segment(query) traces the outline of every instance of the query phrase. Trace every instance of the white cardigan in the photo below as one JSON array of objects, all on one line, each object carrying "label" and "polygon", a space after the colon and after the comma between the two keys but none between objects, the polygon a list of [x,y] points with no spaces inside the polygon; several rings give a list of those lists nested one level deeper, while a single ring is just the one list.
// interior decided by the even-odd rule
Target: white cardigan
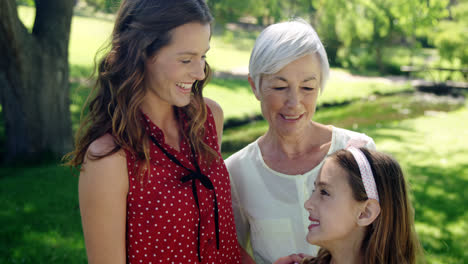
[{"label": "white cardigan", "polygon": [[[324,161],[311,170],[303,174],[295,175],[288,175],[273,170],[266,165],[261,154],[257,140],[235,153],[225,161],[231,178],[232,198],[236,227],[239,242],[245,249],[249,236],[251,243],[253,255],[257,264],[272,263],[280,257],[295,253],[304,253],[315,256],[319,247],[308,244],[305,238],[309,226],[308,214],[304,207],[304,202],[309,198],[314,187],[314,182]],[[368,141],[366,148],[375,149],[375,143],[371,138],[363,134],[339,128],[332,127],[332,142],[327,155],[345,147],[350,138]]]}]

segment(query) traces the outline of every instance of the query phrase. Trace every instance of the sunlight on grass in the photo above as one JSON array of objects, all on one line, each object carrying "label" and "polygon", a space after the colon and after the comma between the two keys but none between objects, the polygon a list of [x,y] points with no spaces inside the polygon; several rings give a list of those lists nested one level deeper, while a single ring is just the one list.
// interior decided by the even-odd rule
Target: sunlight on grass
[{"label": "sunlight on grass", "polygon": [[34,23],[35,15],[35,8],[23,6],[18,6],[17,11],[18,9],[18,15],[23,23],[26,27],[31,32],[32,27]]},{"label": "sunlight on grass", "polygon": [[338,103],[368,96],[372,94],[385,94],[406,91],[413,90],[409,83],[401,84],[396,84],[384,83],[375,81],[349,81],[338,79],[331,79],[327,84],[323,92],[319,98],[319,102],[331,102]]},{"label": "sunlight on grass", "polygon": [[77,237],[64,236],[55,230],[50,230],[46,232],[29,232],[25,234],[23,238],[26,243],[37,244],[41,244],[48,248],[65,247],[69,249],[77,249],[81,250],[84,248],[83,241],[81,236]]},{"label": "sunlight on grass", "polygon": [[113,28],[113,23],[109,21],[84,17],[74,16],[72,21],[69,50],[69,61],[71,65],[77,65],[91,67],[94,63],[94,57],[99,48],[104,45],[110,36]]},{"label": "sunlight on grass", "polygon": [[259,103],[251,91],[247,81],[243,80],[215,79],[204,88],[204,96],[214,100],[220,104],[223,109],[225,118],[249,116],[255,114],[260,113],[260,105]]},{"label": "sunlight on grass", "polygon": [[468,119],[468,110],[466,106],[452,112],[446,113],[440,113],[434,116],[423,116],[413,119],[404,120],[388,126],[384,129],[369,128],[364,131],[375,139],[379,149],[394,155],[400,163],[412,187],[413,197],[416,214],[417,229],[427,253],[428,263],[437,263],[441,260],[445,263],[461,263],[461,258],[468,259],[465,252],[466,244],[466,227],[467,216],[465,208],[468,201],[465,192],[468,185],[468,147],[466,141],[468,137],[468,123],[460,121]]}]

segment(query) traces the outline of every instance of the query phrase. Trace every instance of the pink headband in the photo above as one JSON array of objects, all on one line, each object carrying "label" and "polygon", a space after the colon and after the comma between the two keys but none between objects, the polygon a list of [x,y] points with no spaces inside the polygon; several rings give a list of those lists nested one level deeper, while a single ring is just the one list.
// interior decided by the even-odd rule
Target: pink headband
[{"label": "pink headband", "polygon": [[379,203],[379,197],[374,177],[372,172],[371,167],[366,157],[363,152],[359,149],[359,145],[364,146],[361,144],[355,144],[359,142],[357,141],[350,140],[346,149],[352,154],[358,165],[363,183],[368,198],[377,200]]}]

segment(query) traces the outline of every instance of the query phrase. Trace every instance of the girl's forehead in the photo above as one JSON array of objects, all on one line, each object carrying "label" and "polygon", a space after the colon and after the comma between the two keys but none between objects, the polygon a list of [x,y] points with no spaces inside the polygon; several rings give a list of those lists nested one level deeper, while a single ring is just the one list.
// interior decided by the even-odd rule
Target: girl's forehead
[{"label": "girl's forehead", "polygon": [[346,180],[348,176],[346,171],[338,165],[338,164],[335,160],[331,158],[327,158],[327,159],[321,169],[316,181],[327,185],[334,186],[343,186],[343,183],[347,184]]}]

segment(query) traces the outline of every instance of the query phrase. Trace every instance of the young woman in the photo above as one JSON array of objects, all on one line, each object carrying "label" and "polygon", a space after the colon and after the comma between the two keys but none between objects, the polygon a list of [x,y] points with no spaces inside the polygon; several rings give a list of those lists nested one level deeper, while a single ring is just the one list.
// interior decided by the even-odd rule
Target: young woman
[{"label": "young woman", "polygon": [[[415,264],[420,252],[420,246],[414,228],[413,209],[409,200],[406,184],[400,167],[396,161],[388,155],[364,148],[350,147],[345,150],[341,150],[328,157],[315,183],[315,189],[311,197],[306,201],[304,206],[308,212],[310,222],[307,240],[310,244],[319,245],[321,249],[316,257],[305,258],[302,263],[309,264],[348,263],[346,264],[362,263],[366,264],[385,263],[395,264],[400,263]],[[288,264],[298,262],[304,256],[300,255],[291,255],[277,260],[274,264]]]},{"label": "young woman", "polygon": [[79,197],[83,229],[89,263],[240,263],[240,255],[234,223],[228,174],[220,154],[220,145],[223,120],[222,109],[213,101],[203,98],[202,91],[210,75],[210,69],[205,60],[210,40],[212,18],[204,0],[123,0],[116,19],[109,52],[101,60],[98,69],[97,84],[87,107],[87,115],[78,133],[75,151],[71,153],[69,163],[74,166],[81,166],[79,185]]}]

